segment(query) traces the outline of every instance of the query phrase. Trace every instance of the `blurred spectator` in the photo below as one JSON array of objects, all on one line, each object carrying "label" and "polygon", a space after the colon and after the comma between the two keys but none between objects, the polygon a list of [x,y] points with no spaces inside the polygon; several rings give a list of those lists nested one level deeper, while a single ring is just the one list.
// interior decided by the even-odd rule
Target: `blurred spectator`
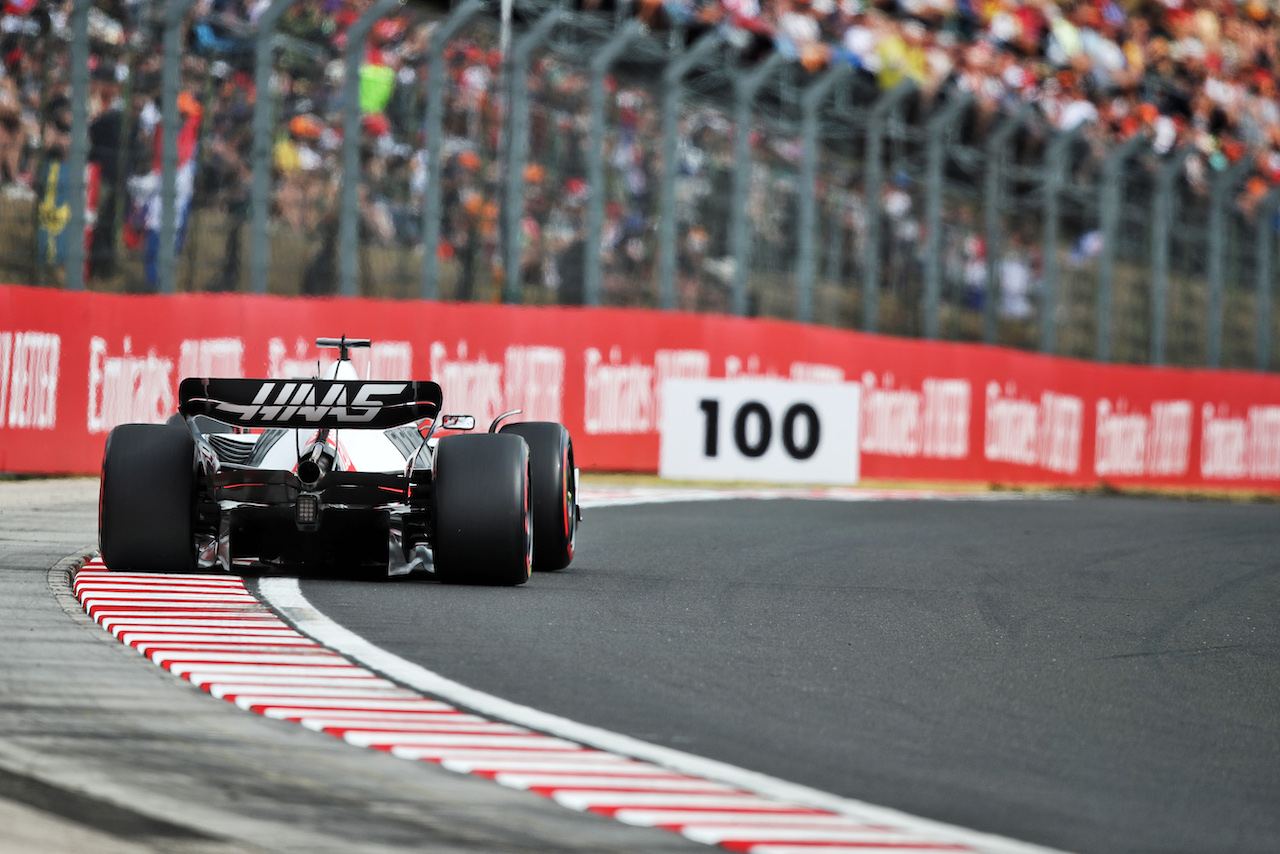
[{"label": "blurred spectator", "polygon": [[308,114],[294,116],[287,125],[287,131],[278,138],[273,149],[273,165],[278,175],[275,199],[281,218],[298,233],[309,233],[316,225],[318,212],[314,203],[318,197],[322,160],[315,148],[323,135],[323,128],[318,119]]},{"label": "blurred spectator", "polygon": [[[1237,204],[1243,211],[1280,183],[1280,19],[1267,0],[1154,0],[1150,2],[1001,0],[641,0],[635,13],[655,28],[734,28],[746,60],[773,48],[797,63],[800,82],[838,62],[855,68],[854,96],[860,104],[908,79],[920,90],[920,108],[956,89],[976,98],[970,140],[977,144],[999,116],[1033,103],[1050,128],[1081,129],[1095,152],[1140,135],[1158,157],[1190,144],[1186,175],[1195,191],[1206,193],[1214,175],[1243,160],[1254,168]],[[432,248],[458,263],[457,298],[476,299],[500,272],[499,241],[501,62],[492,33],[466,34],[449,44],[444,81],[425,81],[426,44],[432,24],[408,12],[376,24],[359,69],[362,156],[361,229],[373,245],[414,244],[426,178],[420,125],[426,86],[443,86],[447,95],[442,245]],[[109,278],[117,266],[115,214],[128,178],[137,191],[131,234],[151,259],[156,207],[149,204],[158,167],[159,35],[151,20],[159,0],[100,0],[93,9],[89,157],[101,172],[102,196],[90,258],[93,277]],[[334,229],[346,36],[366,4],[352,0],[298,0],[278,23],[283,53],[275,77],[280,134],[272,149],[274,212],[298,240],[327,242]],[[217,215],[228,234],[221,269],[204,286],[237,287],[250,175],[248,133],[255,98],[251,69],[256,23],[266,4],[260,0],[199,0],[189,21],[183,91],[202,111],[183,111],[199,174],[194,205]],[[541,57],[531,78],[530,161],[545,173],[529,186],[529,213],[521,227],[521,280],[569,302],[580,299],[584,208],[568,189],[585,181],[585,76],[566,61]],[[0,22],[0,191],[5,198],[33,200],[56,150],[58,121],[42,136],[48,105],[70,89],[65,61],[69,0],[5,0]],[[603,253],[606,291],[620,301],[642,301],[642,283],[652,272],[661,126],[653,90],[610,79],[606,193],[608,215]],[[730,252],[726,205],[731,167],[727,118],[709,109],[685,123],[680,151],[679,271],[692,283],[685,302],[699,306],[718,300],[714,275]],[[795,153],[766,133],[756,149],[749,213],[762,251],[783,267],[794,254]],[[897,183],[884,192],[888,277],[914,281],[920,247],[919,198]],[[840,219],[851,259],[862,242],[862,196],[833,187],[828,205]],[[969,305],[980,303],[976,275],[983,249],[970,233],[954,249]],[[333,264],[328,244],[310,254],[302,286],[313,293],[332,286]]]},{"label": "blurred spectator", "polygon": [[93,118],[89,125],[89,142],[88,161],[98,167],[101,189],[97,214],[89,256],[89,277],[99,279],[112,277],[115,273],[117,225],[117,209],[123,206],[122,192],[124,180],[128,175],[135,150],[136,136],[128,136],[116,64],[102,61],[92,70],[89,111]]},{"label": "blurred spectator", "polygon": [[[163,135],[159,113],[152,105],[152,110],[144,110],[138,119],[152,140],[153,155],[149,172],[131,177],[128,183],[131,200],[129,220],[126,225],[125,242],[130,249],[143,249],[146,282],[148,289],[154,292],[160,288],[159,254],[162,225]],[[195,178],[199,163],[198,152],[200,127],[203,117],[203,108],[195,97],[188,92],[181,92],[177,100],[181,123],[176,141],[177,158],[175,179],[176,193],[174,208],[175,254],[180,253],[184,242],[193,202]]]},{"label": "blurred spectator", "polygon": [[30,197],[30,177],[23,172],[23,152],[30,129],[25,121],[17,87],[12,77],[0,77],[0,185],[6,188],[10,198],[23,194],[14,192],[20,188]]},{"label": "blurred spectator", "polygon": [[1032,300],[1034,289],[1033,253],[1021,231],[1015,231],[1009,237],[1008,244],[1000,264],[1000,289],[999,316],[1006,320],[1024,321],[1032,317],[1034,310]]}]

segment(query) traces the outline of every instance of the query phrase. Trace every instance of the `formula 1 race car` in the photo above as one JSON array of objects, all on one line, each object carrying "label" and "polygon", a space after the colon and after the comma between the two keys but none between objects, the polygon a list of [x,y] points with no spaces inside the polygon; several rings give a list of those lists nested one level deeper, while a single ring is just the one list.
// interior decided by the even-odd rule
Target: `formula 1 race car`
[{"label": "formula 1 race car", "polygon": [[100,490],[99,545],[105,565],[116,570],[175,572],[220,568],[226,571],[327,570],[387,577],[425,570],[444,582],[513,585],[526,582],[532,570],[558,570],[572,561],[580,516],[572,441],[565,426],[551,422],[501,423],[519,410],[498,416],[486,433],[474,434],[474,416],[441,414],[442,390],[435,382],[359,380],[349,350],[370,345],[369,339],[317,339],[317,346],[338,348],[338,360],[320,377],[293,380],[187,378],[180,383],[178,413],[166,424],[125,424],[112,429],[105,446]]}]

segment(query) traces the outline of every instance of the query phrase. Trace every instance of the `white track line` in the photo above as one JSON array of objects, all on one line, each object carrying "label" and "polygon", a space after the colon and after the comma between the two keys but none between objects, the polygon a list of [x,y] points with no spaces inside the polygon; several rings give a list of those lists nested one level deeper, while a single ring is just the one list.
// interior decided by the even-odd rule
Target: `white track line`
[{"label": "white track line", "polygon": [[[714,781],[742,792],[732,796],[686,795],[673,803],[671,795],[636,792],[558,790],[551,797],[570,808],[610,813],[623,809],[636,813],[670,806],[718,810],[725,804],[765,811],[803,807],[852,820],[860,826],[872,826],[907,835],[895,842],[895,851],[915,839],[926,845],[949,845],[996,854],[1028,854],[1051,849],[933,821],[821,791],[556,716],[469,688],[383,650],[329,619],[306,600],[295,579],[279,578],[259,581],[259,595],[306,636],[401,685],[481,714],[618,756],[633,758],[691,778]],[[444,765],[466,771],[485,760],[480,755],[470,765],[448,761],[450,745],[403,738],[389,751],[401,757],[443,760]],[[376,735],[363,731],[360,742],[378,744]],[[690,827],[698,822],[699,809],[688,812]],[[800,845],[809,839],[787,839]],[[822,845],[824,854],[832,849]]]}]

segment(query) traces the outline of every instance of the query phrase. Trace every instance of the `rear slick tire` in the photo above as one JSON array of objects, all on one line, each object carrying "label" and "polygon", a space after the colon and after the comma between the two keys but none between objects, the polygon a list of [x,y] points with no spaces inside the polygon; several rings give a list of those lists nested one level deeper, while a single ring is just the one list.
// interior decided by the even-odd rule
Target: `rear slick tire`
[{"label": "rear slick tire", "polygon": [[194,441],[185,426],[130,424],[116,426],[107,437],[102,466],[99,514],[99,550],[108,569],[147,572],[190,572],[195,569],[196,558],[193,534],[195,507]]},{"label": "rear slick tire", "polygon": [[435,451],[433,560],[436,576],[444,583],[463,583],[513,586],[525,583],[531,574],[533,537],[528,478],[529,456],[527,443],[519,435],[479,434],[442,437]]},{"label": "rear slick tire", "polygon": [[529,445],[531,506],[534,524],[534,548],[533,567],[535,571],[552,571],[566,568],[573,559],[576,539],[577,522],[576,485],[572,442],[568,431],[562,424],[554,422],[522,422],[503,426],[498,433],[521,435]]}]

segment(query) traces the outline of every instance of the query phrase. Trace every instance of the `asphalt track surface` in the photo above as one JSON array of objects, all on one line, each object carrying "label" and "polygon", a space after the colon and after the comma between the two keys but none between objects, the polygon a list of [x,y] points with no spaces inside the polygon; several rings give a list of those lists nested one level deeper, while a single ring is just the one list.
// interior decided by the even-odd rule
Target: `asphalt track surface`
[{"label": "asphalt track surface", "polygon": [[516,588],[467,588],[416,580],[378,584],[338,580],[304,580],[301,591],[321,611],[378,646],[464,684],[547,712],[849,797],[1017,839],[1080,852],[1276,852],[1280,843],[1280,506],[1080,497],[1065,501],[843,503],[788,500],[661,504],[589,510],[573,566]]}]

